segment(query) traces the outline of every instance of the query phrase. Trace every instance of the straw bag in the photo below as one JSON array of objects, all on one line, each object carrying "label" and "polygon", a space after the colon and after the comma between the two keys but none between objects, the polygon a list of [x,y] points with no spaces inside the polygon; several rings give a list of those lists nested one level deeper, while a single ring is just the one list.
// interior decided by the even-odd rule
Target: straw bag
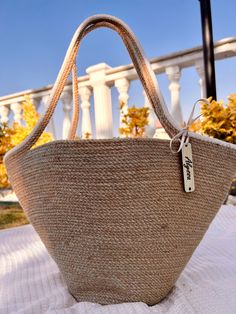
[{"label": "straw bag", "polygon": [[[73,38],[49,99],[48,108],[30,135],[19,145],[6,154],[5,161],[10,181],[21,204],[51,255],[57,263],[72,295],[79,301],[90,301],[104,304],[112,303],[142,301],[151,305],[156,303],[166,296],[173,286],[227,195],[235,171],[236,159],[236,150],[234,145],[188,132],[187,128],[181,130],[169,114],[159,90],[154,74],[136,38],[128,26],[117,18],[105,15],[97,15],[86,20],[80,25]],[[125,138],[86,140],[74,140],[78,116],[77,91],[75,64],[75,60],[81,40],[86,34],[96,28],[106,26],[118,32],[127,48],[142,84],[158,118],[172,140],[170,150],[170,141],[150,138]],[[75,105],[69,140],[59,140],[31,149],[49,122],[64,86],[71,71],[73,71],[73,85]],[[181,151],[175,155],[171,150]]]}]

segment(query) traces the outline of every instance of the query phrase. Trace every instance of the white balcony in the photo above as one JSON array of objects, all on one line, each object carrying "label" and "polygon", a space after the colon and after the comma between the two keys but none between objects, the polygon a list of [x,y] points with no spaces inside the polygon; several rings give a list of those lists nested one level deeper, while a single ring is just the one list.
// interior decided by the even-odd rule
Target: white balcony
[{"label": "white balcony", "polygon": [[[117,88],[119,101],[123,101],[127,109],[129,97],[129,88],[133,81],[139,79],[133,65],[118,66],[113,68],[103,63],[86,68],[87,75],[79,77],[78,81],[80,101],[82,116],[80,128],[80,135],[83,139],[86,133],[90,133],[92,138],[111,138],[115,135],[112,112],[112,101],[114,101],[111,91],[113,87]],[[183,122],[180,98],[180,88],[186,88],[180,86],[180,79],[182,70],[190,67],[194,67],[199,77],[199,85],[200,91],[199,96],[205,97],[204,82],[204,75],[202,47],[194,48],[152,59],[151,62],[152,67],[157,76],[161,74],[166,74],[169,82],[169,89],[171,102],[170,106],[172,115],[179,123]],[[22,102],[24,99],[24,95],[29,95],[36,107],[42,111],[45,107],[53,85],[49,85],[40,89],[28,90],[13,94],[0,97],[0,122],[7,122],[15,121],[21,123],[22,115]],[[60,99],[64,113],[62,117],[63,121],[57,121],[62,127],[61,134],[56,134],[56,130],[53,118],[48,126],[47,130],[53,134],[54,138],[66,138],[70,126],[72,106],[72,89],[71,82],[68,82]],[[236,56],[236,37],[221,40],[215,43],[215,61]],[[156,131],[156,136],[161,137],[165,136],[164,132],[160,129],[156,130],[158,123],[151,107],[150,109],[149,122],[146,132],[148,136],[153,136]],[[143,105],[150,107],[149,103],[144,92],[143,95]],[[94,110],[90,110],[92,102],[94,105]],[[92,121],[95,121],[95,126],[92,128]],[[119,120],[121,124],[121,115]]]}]

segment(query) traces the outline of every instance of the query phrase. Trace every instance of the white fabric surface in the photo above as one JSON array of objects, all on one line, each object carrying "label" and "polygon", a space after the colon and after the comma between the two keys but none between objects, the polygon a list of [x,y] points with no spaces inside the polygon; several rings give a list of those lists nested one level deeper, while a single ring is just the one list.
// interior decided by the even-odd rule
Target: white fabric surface
[{"label": "white fabric surface", "polygon": [[236,206],[222,206],[204,238],[180,277],[171,293],[160,304],[150,307],[143,303],[128,303],[104,306],[87,302],[77,303],[69,293],[55,263],[49,256],[44,246],[31,225],[0,231],[0,314],[11,313],[45,313],[114,314],[137,314],[172,313],[231,314],[236,314]]}]

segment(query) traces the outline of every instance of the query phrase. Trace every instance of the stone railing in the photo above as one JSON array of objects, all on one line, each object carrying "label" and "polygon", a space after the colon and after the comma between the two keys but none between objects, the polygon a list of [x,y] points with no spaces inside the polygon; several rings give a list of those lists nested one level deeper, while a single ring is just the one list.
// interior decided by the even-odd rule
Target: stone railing
[{"label": "stone railing", "polygon": [[[113,68],[104,63],[86,68],[87,75],[80,77],[78,81],[81,111],[82,111],[81,133],[83,138],[89,136],[99,138],[112,138],[114,133],[113,126],[111,88],[114,87],[118,90],[119,100],[124,103],[124,113],[128,106],[129,90],[131,81],[138,79],[136,71],[132,65],[121,66]],[[171,99],[171,112],[174,117],[180,124],[183,120],[180,103],[180,84],[181,70],[190,67],[195,67],[199,77],[199,83],[201,92],[201,96],[205,96],[203,59],[201,47],[186,50],[150,60],[154,71],[157,75],[162,73],[166,74],[169,81],[169,88]],[[45,110],[52,86],[50,85],[43,88],[32,90],[28,90],[18,93],[0,97],[0,118],[1,122],[8,122],[15,121],[21,123],[22,117],[22,102],[24,99],[24,95],[29,95],[37,109],[42,105]],[[71,82],[68,82],[60,98],[63,106],[64,115],[62,125],[62,133],[59,137],[55,133],[55,125],[52,117],[47,130],[53,134],[54,138],[66,138],[70,126],[72,106],[72,91]],[[219,60],[232,57],[236,55],[236,37],[222,40],[215,43],[215,60]],[[146,132],[148,136],[153,136],[158,123],[156,119],[145,94],[143,93],[144,99],[142,103],[150,108],[149,123]],[[94,109],[96,137],[92,134],[91,111],[91,98],[92,94],[94,99]],[[120,114],[120,125],[122,118]],[[160,134],[165,134],[161,131]]]}]

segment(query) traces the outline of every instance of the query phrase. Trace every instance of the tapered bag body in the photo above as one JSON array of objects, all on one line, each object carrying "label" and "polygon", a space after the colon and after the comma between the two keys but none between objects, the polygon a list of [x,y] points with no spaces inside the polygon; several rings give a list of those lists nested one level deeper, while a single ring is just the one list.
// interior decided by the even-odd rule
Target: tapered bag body
[{"label": "tapered bag body", "polygon": [[[21,204],[49,252],[58,265],[72,295],[79,301],[90,301],[104,304],[113,303],[142,301],[151,305],[157,303],[167,295],[199,243],[219,208],[226,197],[235,172],[236,150],[234,145],[188,132],[188,138],[192,148],[195,189],[191,194],[184,191],[181,153],[173,154],[170,148],[170,141],[150,138],[125,138],[86,140],[74,140],[78,118],[77,89],[75,67],[75,60],[81,39],[89,32],[98,27],[108,27],[118,32],[124,41],[151,104],[161,123],[171,138],[181,135],[181,131],[167,111],[152,70],[137,40],[128,26],[116,18],[105,15],[98,15],[90,18],[80,25],[73,38],[50,96],[47,110],[26,140],[8,153],[5,158],[5,162],[11,183]],[[73,86],[75,102],[72,124],[68,140],[59,140],[31,149],[45,128],[50,119],[71,70],[73,71]],[[178,140],[172,143],[174,148],[180,144]]]}]

